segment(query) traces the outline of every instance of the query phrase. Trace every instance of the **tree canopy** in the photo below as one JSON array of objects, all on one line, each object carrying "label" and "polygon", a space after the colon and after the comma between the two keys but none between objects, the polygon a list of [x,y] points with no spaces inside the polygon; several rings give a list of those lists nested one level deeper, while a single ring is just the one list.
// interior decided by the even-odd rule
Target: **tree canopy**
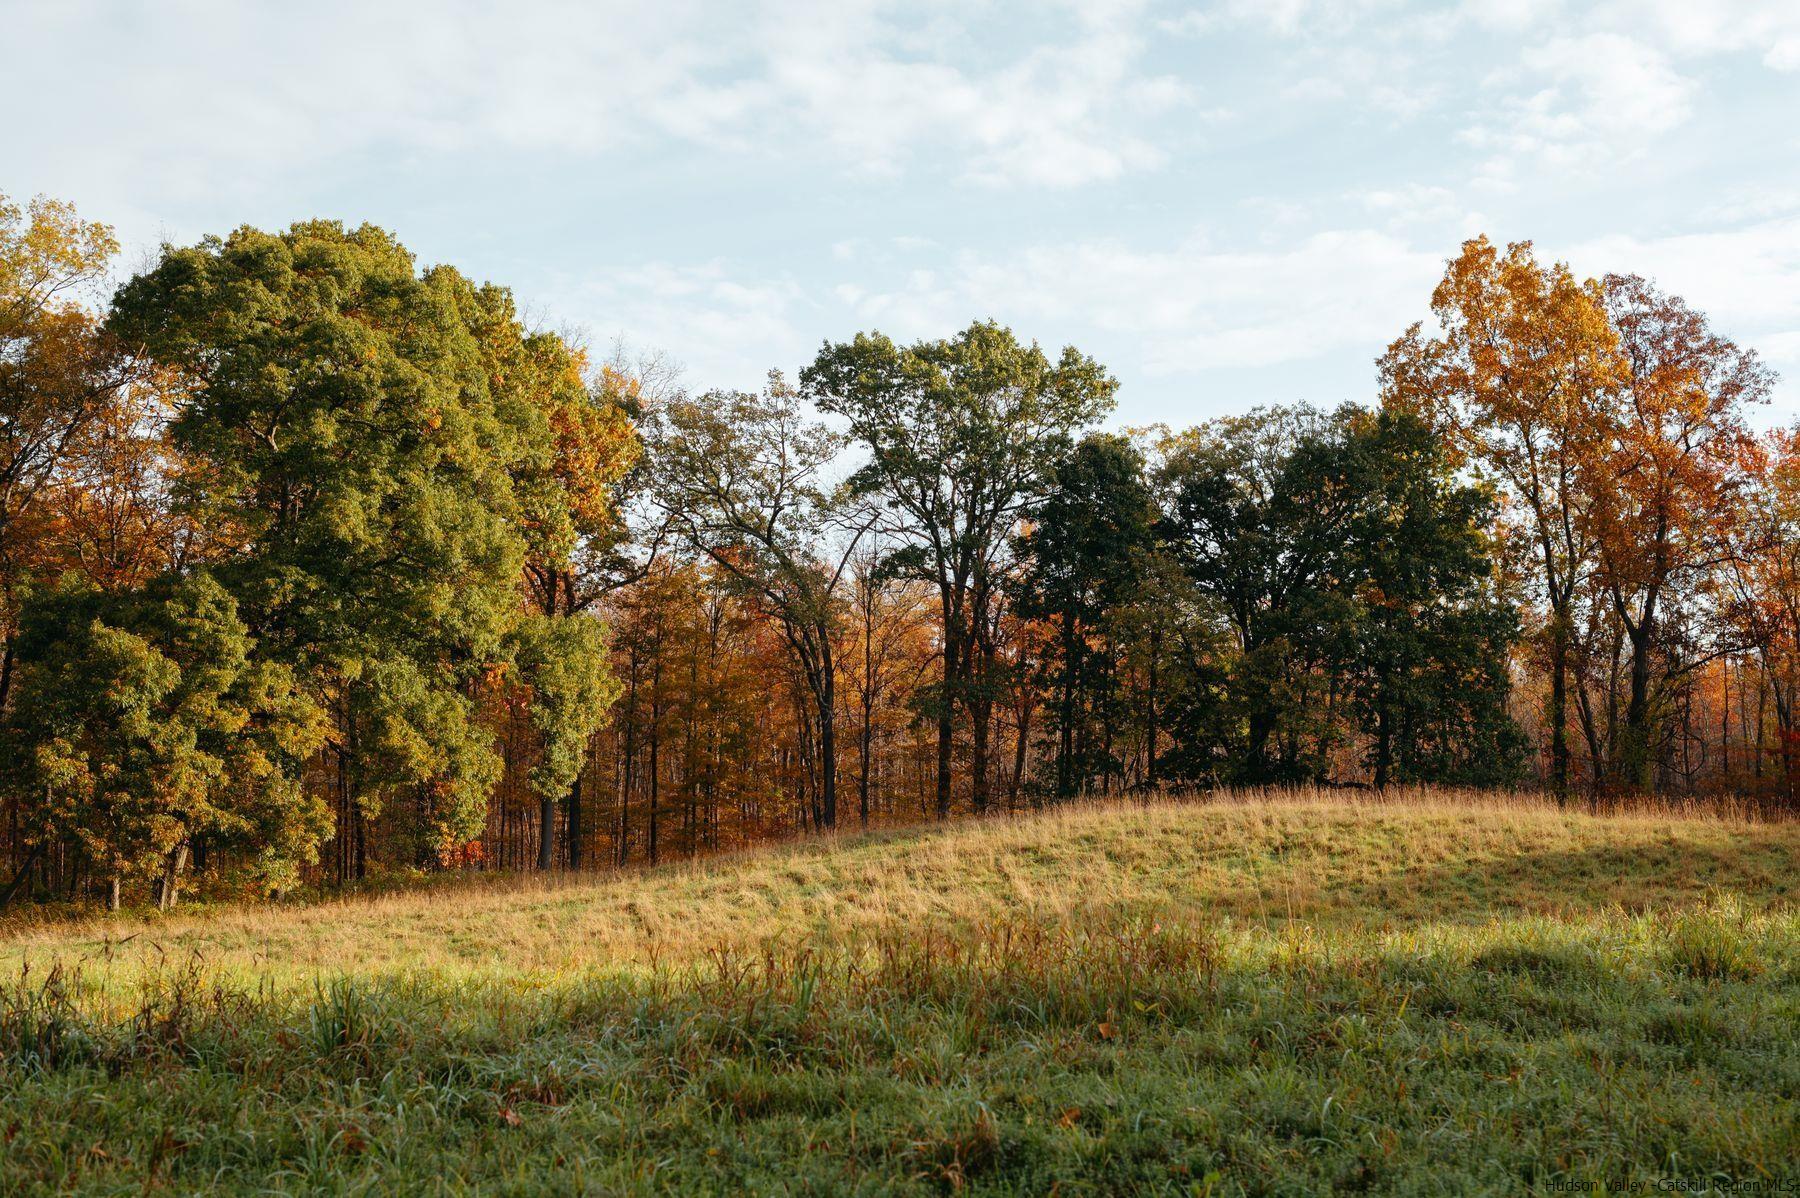
[{"label": "tree canopy", "polygon": [[1765,365],[1684,300],[1631,273],[1584,279],[1525,244],[1468,240],[1378,363],[1368,404],[1260,407],[1181,428],[1108,428],[1119,383],[1074,346],[1052,353],[991,319],[905,345],[874,331],[823,344],[792,385],[775,370],[759,388],[686,387],[665,361],[620,347],[598,360],[575,337],[532,327],[506,288],[425,265],[388,231],[321,220],[173,245],[108,294],[115,236],[58,201],[0,202],[0,895],[173,902],[184,884],[259,894],[448,868],[539,870],[650,861],[837,826],[850,787],[863,825],[1017,809],[1098,794],[1225,786],[1543,785],[1571,802],[1667,793],[1793,806],[1800,763],[1800,474],[1793,430],[1762,430],[1753,414],[1774,383]]}]

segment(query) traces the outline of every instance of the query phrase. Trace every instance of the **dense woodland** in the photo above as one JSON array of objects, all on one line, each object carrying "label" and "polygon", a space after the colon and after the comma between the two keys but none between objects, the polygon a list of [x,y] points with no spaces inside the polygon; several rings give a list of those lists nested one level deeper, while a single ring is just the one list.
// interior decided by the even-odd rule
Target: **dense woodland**
[{"label": "dense woodland", "polygon": [[568,336],[528,327],[507,291],[442,266],[425,269],[387,232],[321,221],[167,247],[145,271],[114,287],[115,238],[62,202],[0,200],[0,899],[173,903],[184,887],[263,895],[418,871],[583,868],[671,859],[814,830],[1030,808],[1097,792],[1281,784],[1543,786],[1573,804],[1665,796],[1793,808],[1800,725],[1800,436],[1767,420],[1771,373],[1680,299],[1633,275],[1584,280],[1518,246],[1468,241],[1380,359],[1366,403],[1265,408],[1184,428],[1109,429],[1118,386],[1102,365],[1071,347],[1054,356],[991,321],[910,345],[870,332],[827,345],[792,379],[773,372],[752,390],[692,393],[655,361],[593,357]]}]

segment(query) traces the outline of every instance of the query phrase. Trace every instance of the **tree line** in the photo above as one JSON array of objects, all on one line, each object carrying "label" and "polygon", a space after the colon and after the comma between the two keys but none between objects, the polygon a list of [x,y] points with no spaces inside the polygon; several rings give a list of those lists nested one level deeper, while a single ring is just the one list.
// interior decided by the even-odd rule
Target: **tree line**
[{"label": "tree line", "polygon": [[508,291],[416,260],[387,232],[320,221],[166,247],[146,270],[110,288],[114,235],[63,202],[0,203],[0,898],[150,898],[169,906],[190,876],[229,892],[270,894],[409,871],[571,868],[669,859],[802,831],[1018,809],[1094,794],[1237,785],[1542,785],[1572,803],[1648,795],[1726,795],[1791,808],[1800,715],[1800,441],[1751,423],[1774,377],[1688,305],[1635,275],[1582,280],[1523,245],[1464,244],[1429,300],[1430,315],[1387,347],[1369,404],[1273,406],[1192,426],[1105,431],[1118,383],[1074,347],[1053,355],[992,321],[908,345],[872,332],[827,345],[793,380],[773,372],[757,390],[690,392],[655,361],[594,360],[568,337],[527,326]]}]

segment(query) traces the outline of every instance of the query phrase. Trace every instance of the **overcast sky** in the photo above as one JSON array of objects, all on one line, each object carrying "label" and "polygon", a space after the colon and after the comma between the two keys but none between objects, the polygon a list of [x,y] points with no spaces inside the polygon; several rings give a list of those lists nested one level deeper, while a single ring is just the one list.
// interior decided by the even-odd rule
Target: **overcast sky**
[{"label": "overcast sky", "polygon": [[133,264],[160,243],[322,215],[389,227],[421,257],[508,285],[540,323],[665,352],[685,366],[688,385],[755,387],[770,366],[797,372],[822,342],[874,327],[902,339],[943,335],[989,315],[1052,347],[1074,342],[1121,378],[1120,422],[1187,422],[1269,401],[1370,399],[1381,348],[1424,310],[1442,263],[1468,235],[1527,240],[1586,274],[1633,269],[1684,295],[1785,375],[1768,420],[1800,416],[1800,0],[1496,0],[1455,5],[1375,0],[1228,0],[1222,3],[726,2],[457,3],[0,0],[0,80],[13,115],[0,129],[0,192],[62,196],[118,228]]}]

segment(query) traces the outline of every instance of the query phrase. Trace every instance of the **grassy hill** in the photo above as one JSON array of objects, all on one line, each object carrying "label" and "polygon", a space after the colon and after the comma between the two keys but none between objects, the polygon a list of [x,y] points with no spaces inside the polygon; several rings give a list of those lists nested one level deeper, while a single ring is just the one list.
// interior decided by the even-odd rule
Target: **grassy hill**
[{"label": "grassy hill", "polygon": [[1800,1184],[1800,826],[1667,814],[1590,817],[1523,800],[1408,795],[1388,802],[1297,795],[1067,809],[1034,817],[837,838],[623,876],[459,884],[300,908],[212,909],[159,918],[0,923],[0,1192],[494,1192],[1077,1193],[1553,1192],[1559,1185],[1721,1181]]}]

